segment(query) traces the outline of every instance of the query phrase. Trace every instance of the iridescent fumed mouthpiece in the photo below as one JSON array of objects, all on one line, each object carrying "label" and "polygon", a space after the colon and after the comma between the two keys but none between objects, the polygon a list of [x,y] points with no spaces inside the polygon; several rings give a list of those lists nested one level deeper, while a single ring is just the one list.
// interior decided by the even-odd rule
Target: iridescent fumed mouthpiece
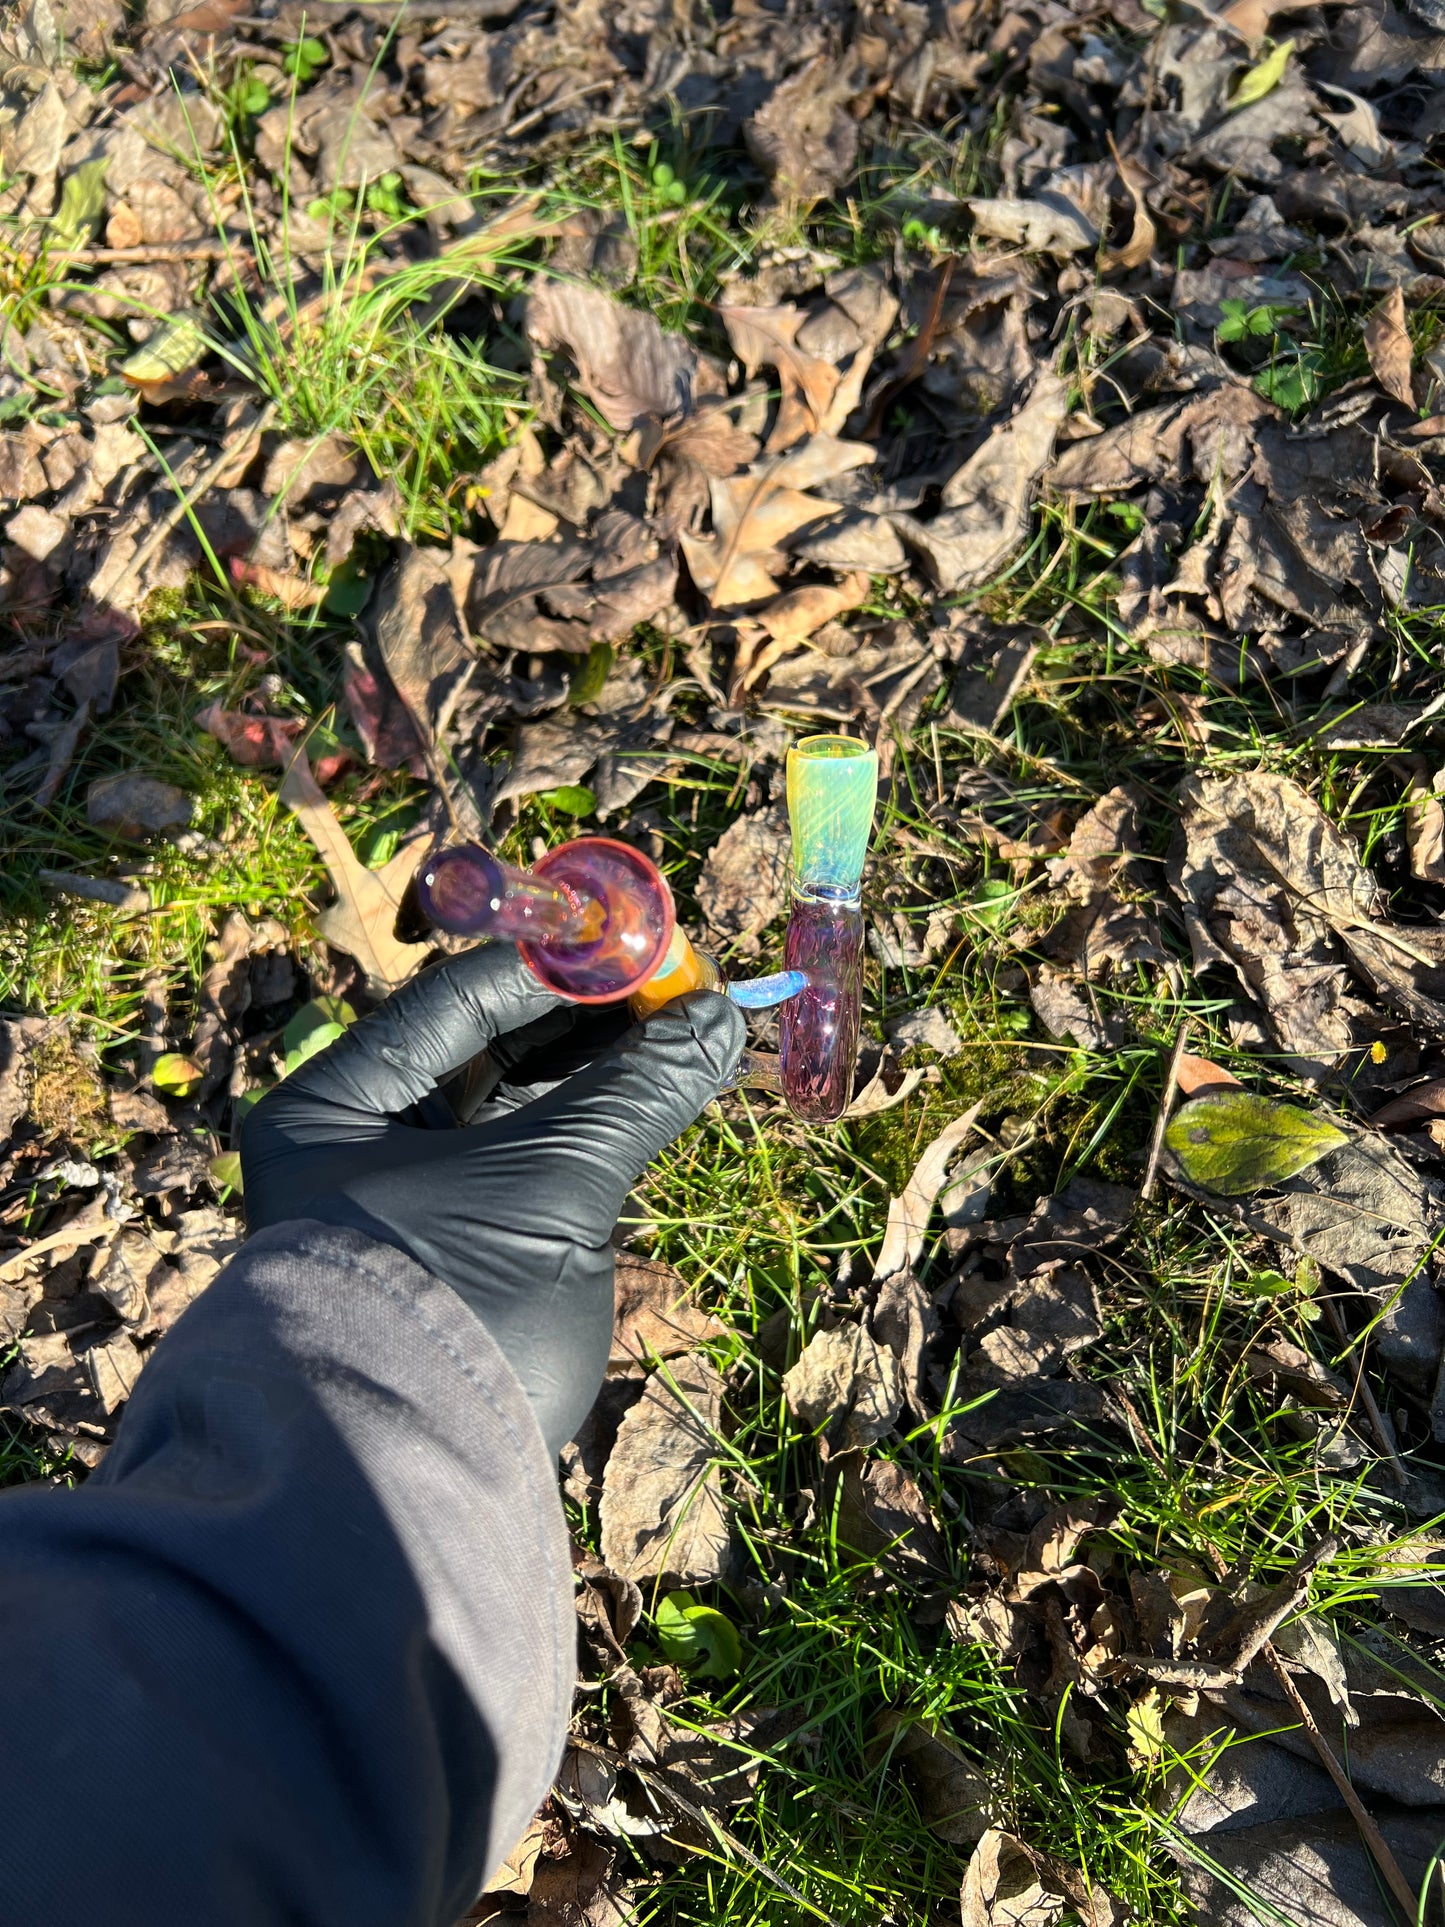
[{"label": "iridescent fumed mouthpiece", "polygon": [[878,782],[878,753],[857,740],[837,735],[807,737],[789,751],[787,759],[787,798],[792,840],[793,876],[795,889],[832,898],[855,896],[859,888],[871,834]]},{"label": "iridescent fumed mouthpiece", "polygon": [[805,739],[788,752],[787,793],[793,852],[793,901],[785,943],[785,964],[805,977],[805,989],[783,1008],[780,1027],[781,1083],[793,1113],[811,1122],[831,1122],[843,1114],[851,1094],[861,1016],[864,925],[859,892],[872,828],[878,777],[878,754],[852,738],[823,734]]}]

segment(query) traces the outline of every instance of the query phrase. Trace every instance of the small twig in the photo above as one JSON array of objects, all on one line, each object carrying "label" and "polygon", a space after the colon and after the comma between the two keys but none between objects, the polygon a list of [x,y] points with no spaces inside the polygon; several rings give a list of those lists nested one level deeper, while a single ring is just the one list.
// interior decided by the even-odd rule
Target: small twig
[{"label": "small twig", "polygon": [[609,90],[612,85],[611,81],[597,81],[547,102],[527,114],[510,126],[503,124],[498,136],[512,142],[521,134],[550,116],[592,95]]},{"label": "small twig", "polygon": [[108,1239],[116,1235],[123,1226],[120,1220],[105,1220],[93,1225],[68,1227],[37,1240],[0,1260],[0,1279],[9,1276],[13,1271],[22,1270],[34,1259],[49,1251],[68,1246],[79,1247]]},{"label": "small twig", "polygon": [[1356,1824],[1362,1838],[1395,1897],[1404,1908],[1407,1922],[1414,1923],[1418,1915],[1418,1897],[1411,1889],[1373,1817],[1364,1806],[1271,1642],[1266,1641],[1262,1652],[1319,1757]]},{"label": "small twig", "polygon": [[1140,1201],[1146,1201],[1151,1197],[1155,1184],[1169,1118],[1178,1089],[1180,1068],[1193,1019],[1187,1016],[1180,1023],[1174,1044],[1154,1129],[1145,1175],[1140,1190]]},{"label": "small twig", "polygon": [[1409,1474],[1396,1449],[1365,1373],[1362,1355],[1349,1336],[1337,1305],[1331,1295],[1325,1293],[1317,1302],[1321,1303],[1354,1373],[1354,1386],[1368,1417],[1380,1448],[1400,1488],[1408,1484]]},{"label": "small twig", "polygon": [[897,372],[875,396],[862,432],[862,440],[873,440],[879,433],[885,411],[919,375],[926,364],[939,330],[945,300],[957,262],[950,254],[943,263],[924,319]]},{"label": "small twig", "polygon": [[1142,1420],[1133,1403],[1126,1393],[1116,1388],[1110,1393],[1125,1413],[1132,1431],[1136,1436],[1136,1441],[1150,1459],[1156,1471],[1168,1479],[1169,1473],[1168,1468],[1148,1434]]},{"label": "small twig", "polygon": [[232,25],[274,27],[301,14],[333,21],[354,13],[373,19],[399,16],[408,21],[446,18],[461,23],[476,24],[503,18],[520,11],[522,0],[285,0],[276,17],[268,19],[252,16],[237,16]]},{"label": "small twig", "polygon": [[[219,239],[145,244],[128,247],[92,247],[56,250],[50,257],[52,261],[83,265],[143,264],[152,262],[197,260],[228,257],[233,251],[249,254],[250,248],[238,239]],[[28,255],[38,255],[41,249],[37,246],[18,250]]]}]

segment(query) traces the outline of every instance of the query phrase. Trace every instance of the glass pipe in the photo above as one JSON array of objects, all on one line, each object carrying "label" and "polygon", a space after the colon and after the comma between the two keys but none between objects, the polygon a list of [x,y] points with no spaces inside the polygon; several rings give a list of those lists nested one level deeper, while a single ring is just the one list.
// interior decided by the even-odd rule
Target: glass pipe
[{"label": "glass pipe", "polygon": [[[531,872],[523,872],[473,842],[433,851],[417,876],[419,908],[431,923],[454,934],[515,941],[527,966],[546,987],[575,1002],[598,1004],[619,1001],[641,988],[668,958],[675,931],[674,905],[665,879],[646,857],[626,844],[604,838],[582,838],[560,845],[541,857]],[[686,968],[685,955],[674,966],[673,975]]]},{"label": "glass pipe", "polygon": [[785,946],[785,965],[805,975],[804,989],[783,1007],[780,1023],[781,1081],[790,1108],[807,1122],[831,1122],[840,1117],[850,1101],[860,1025],[864,934],[860,889],[876,800],[878,761],[876,753],[852,738],[829,735],[806,738],[788,752],[787,795],[792,841],[792,904]]}]

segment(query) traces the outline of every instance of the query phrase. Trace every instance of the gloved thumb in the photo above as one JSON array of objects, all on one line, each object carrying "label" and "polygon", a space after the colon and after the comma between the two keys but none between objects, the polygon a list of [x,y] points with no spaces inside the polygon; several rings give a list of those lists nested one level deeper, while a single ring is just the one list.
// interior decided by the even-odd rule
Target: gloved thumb
[{"label": "gloved thumb", "polygon": [[543,1097],[498,1123],[476,1127],[476,1141],[488,1193],[488,1219],[503,1224],[516,1215],[516,1229],[559,1231],[591,1246],[606,1243],[626,1196],[644,1169],[732,1079],[747,1038],[743,1016],[728,999],[713,992],[695,992],[668,1005]]}]

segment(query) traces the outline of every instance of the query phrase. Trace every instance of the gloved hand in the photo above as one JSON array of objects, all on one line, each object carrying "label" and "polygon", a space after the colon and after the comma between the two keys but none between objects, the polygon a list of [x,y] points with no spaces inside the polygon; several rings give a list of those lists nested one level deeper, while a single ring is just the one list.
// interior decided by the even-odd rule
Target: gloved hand
[{"label": "gloved hand", "polygon": [[[406,1251],[463,1297],[500,1346],[524,1386],[551,1451],[558,1452],[584,1418],[605,1372],[614,1313],[611,1234],[629,1190],[648,1163],[689,1124],[731,1078],[745,1041],[744,1021],[730,1000],[706,991],[681,998],[577,1067],[567,1037],[587,1015],[541,988],[510,945],[485,945],[422,974],[289,1076],[250,1112],[240,1133],[245,1205],[251,1230],[301,1218],[348,1226]],[[466,1127],[427,1128],[419,1110],[441,1080],[491,1046],[504,1068],[504,1086]],[[559,1082],[528,1073],[529,1056],[572,1070]]]}]

